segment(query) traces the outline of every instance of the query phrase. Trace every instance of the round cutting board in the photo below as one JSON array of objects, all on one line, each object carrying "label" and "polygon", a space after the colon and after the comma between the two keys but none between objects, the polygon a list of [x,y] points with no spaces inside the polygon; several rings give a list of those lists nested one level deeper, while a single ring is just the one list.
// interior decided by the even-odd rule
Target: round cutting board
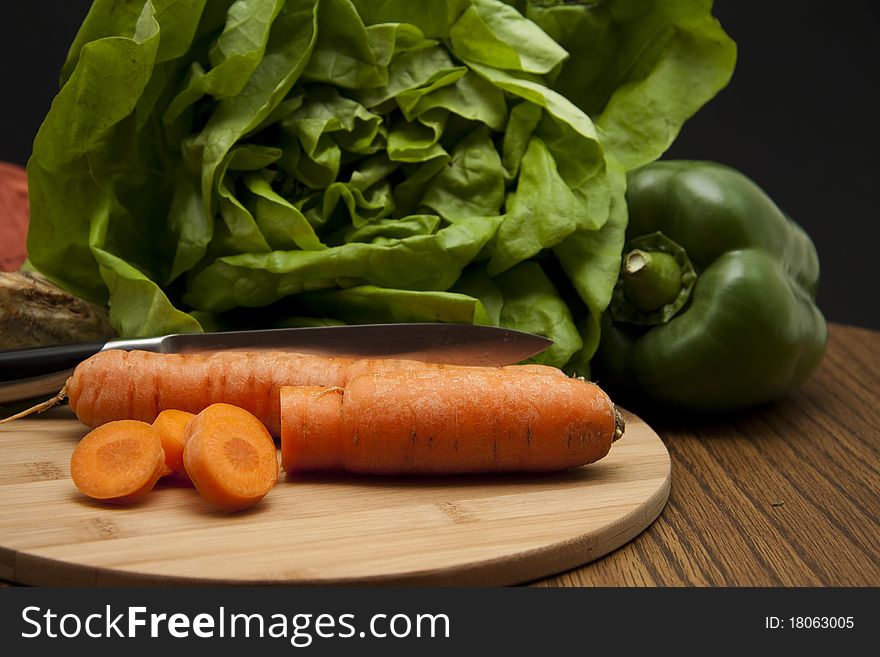
[{"label": "round cutting board", "polygon": [[0,578],[27,585],[280,584],[285,585],[514,585],[561,572],[601,557],[634,538],[657,518],[667,501],[670,483],[670,456],[657,434],[635,415],[625,413],[627,430],[603,460],[574,470],[550,474],[407,478],[339,476],[281,477],[275,488],[251,510],[233,515],[213,510],[189,484],[163,479],[142,504],[126,507],[104,504],[82,496],[70,480],[68,463],[74,445],[87,431],[65,407],[0,427]]}]

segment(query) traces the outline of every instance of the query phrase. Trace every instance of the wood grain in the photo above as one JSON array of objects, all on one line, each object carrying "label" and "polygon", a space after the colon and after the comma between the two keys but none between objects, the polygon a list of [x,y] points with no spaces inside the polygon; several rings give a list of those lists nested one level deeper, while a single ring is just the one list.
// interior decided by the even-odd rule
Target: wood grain
[{"label": "wood grain", "polygon": [[830,586],[855,587],[880,586],[880,332],[833,324],[828,353],[818,373],[798,392],[786,399],[748,412],[697,424],[645,417],[664,439],[672,460],[672,489],[666,509],[648,531],[615,552],[587,566],[533,584],[539,586]]},{"label": "wood grain", "polygon": [[659,515],[668,497],[670,465],[668,452],[655,432],[634,416],[627,414],[627,431],[606,457],[594,464],[561,473],[510,476],[391,478],[339,476],[287,478],[250,511],[233,515],[215,511],[188,485],[165,481],[136,507],[117,507],[90,500],[77,491],[69,477],[69,459],[74,444],[87,431],[66,408],[0,427],[0,577],[17,583],[39,585],[270,584],[354,585],[367,584],[500,585],[515,584],[556,573],[605,555],[635,537]]}]

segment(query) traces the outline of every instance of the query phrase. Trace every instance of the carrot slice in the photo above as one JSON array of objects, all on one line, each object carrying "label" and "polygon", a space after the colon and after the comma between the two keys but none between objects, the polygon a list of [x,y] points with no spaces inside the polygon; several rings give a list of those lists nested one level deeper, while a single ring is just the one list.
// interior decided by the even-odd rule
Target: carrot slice
[{"label": "carrot slice", "polygon": [[70,465],[71,476],[76,487],[89,497],[114,503],[127,504],[139,501],[150,492],[161,475],[165,461],[165,457],[160,438],[150,424],[133,420],[118,420],[106,424],[91,431],[77,444],[72,453]]},{"label": "carrot slice", "polygon": [[274,486],[277,481],[279,469],[278,457],[274,441],[263,423],[245,409],[225,403],[215,403],[203,410],[188,424],[183,456],[183,461],[186,472],[201,495],[217,507],[229,511],[238,511],[249,508],[261,500]]},{"label": "carrot slice", "polygon": [[159,435],[165,455],[165,470],[163,476],[176,472],[186,475],[183,459],[183,452],[186,439],[186,428],[195,415],[186,411],[174,409],[167,409],[160,413],[152,424]]}]

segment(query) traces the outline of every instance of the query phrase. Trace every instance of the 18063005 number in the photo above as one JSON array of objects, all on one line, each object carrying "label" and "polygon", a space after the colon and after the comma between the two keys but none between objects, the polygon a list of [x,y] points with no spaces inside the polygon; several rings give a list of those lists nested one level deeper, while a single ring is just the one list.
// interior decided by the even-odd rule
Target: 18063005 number
[{"label": "18063005 number", "polygon": [[792,629],[850,629],[854,627],[854,617],[850,616],[842,617],[844,616],[793,616],[789,618],[789,627]]}]

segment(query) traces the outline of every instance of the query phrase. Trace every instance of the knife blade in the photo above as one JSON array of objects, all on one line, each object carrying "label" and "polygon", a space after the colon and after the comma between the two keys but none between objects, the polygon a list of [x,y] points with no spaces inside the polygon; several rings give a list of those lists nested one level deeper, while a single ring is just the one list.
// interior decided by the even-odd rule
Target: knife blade
[{"label": "knife blade", "polygon": [[282,350],[347,357],[393,357],[442,363],[497,366],[516,363],[542,352],[553,342],[542,336],[507,328],[457,323],[387,323],[177,334],[151,338],[115,340],[0,352],[0,404],[56,393],[76,364],[97,353],[109,349],[142,350],[160,353],[187,353],[223,350],[260,351]]}]

